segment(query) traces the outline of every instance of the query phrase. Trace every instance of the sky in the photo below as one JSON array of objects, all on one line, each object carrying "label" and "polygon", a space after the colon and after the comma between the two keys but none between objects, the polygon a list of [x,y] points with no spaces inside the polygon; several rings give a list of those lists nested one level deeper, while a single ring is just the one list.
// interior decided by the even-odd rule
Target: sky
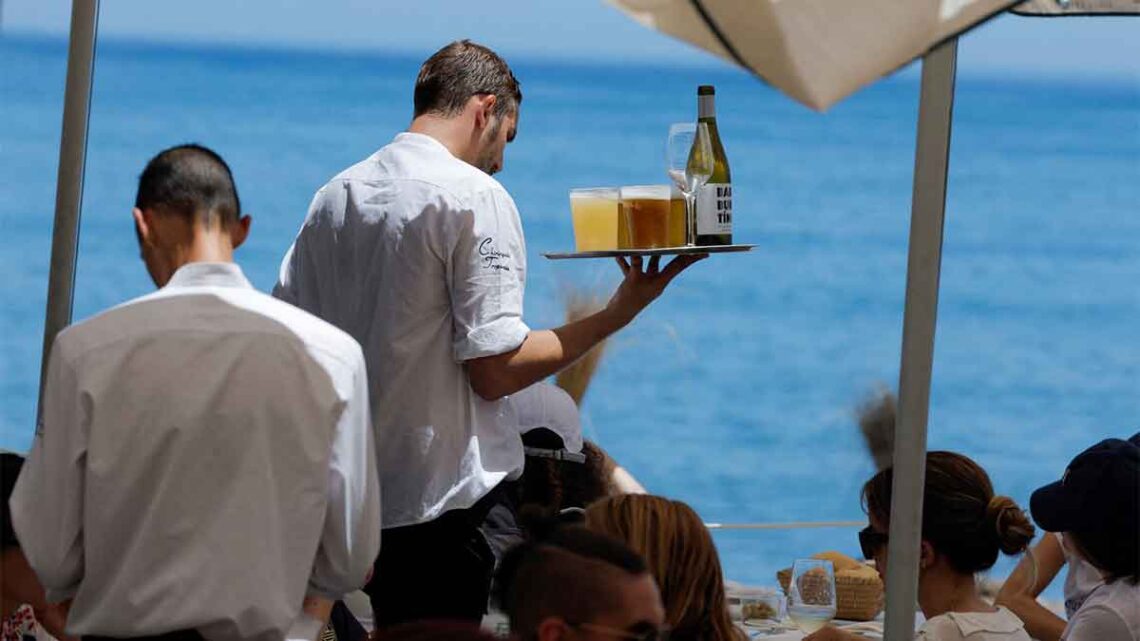
[{"label": "sky", "polygon": [[[683,66],[722,64],[711,56],[638,25],[601,0],[268,0],[257,2],[246,0],[105,0],[101,3],[100,32],[103,37],[138,38],[163,41],[225,42],[253,46],[393,50],[423,55],[460,36],[483,42],[506,55],[594,61],[670,61]],[[1007,14],[970,33],[959,46],[959,72],[1083,75],[1128,77],[1140,84],[1140,18],[1029,19]],[[69,0],[0,0],[3,33],[67,34],[71,4]]]}]

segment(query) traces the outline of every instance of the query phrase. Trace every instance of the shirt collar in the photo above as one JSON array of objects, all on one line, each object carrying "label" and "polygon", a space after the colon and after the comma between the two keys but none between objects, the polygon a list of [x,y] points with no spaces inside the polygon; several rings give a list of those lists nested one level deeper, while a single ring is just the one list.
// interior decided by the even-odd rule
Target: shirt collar
[{"label": "shirt collar", "polygon": [[175,288],[188,287],[200,287],[204,286],[248,288],[252,289],[252,285],[244,275],[240,267],[236,263],[228,262],[192,262],[184,265],[177,270],[170,279],[166,286]]},{"label": "shirt collar", "polygon": [[1011,634],[1024,627],[1022,621],[1003,607],[999,606],[998,611],[993,613],[957,612],[950,612],[946,615],[951,619],[963,636],[967,636],[979,632],[986,632]]},{"label": "shirt collar", "polygon": [[395,137],[394,142],[409,144],[434,151],[445,153],[449,156],[454,157],[450,150],[441,142],[435,138],[426,134],[411,132],[402,132]]}]

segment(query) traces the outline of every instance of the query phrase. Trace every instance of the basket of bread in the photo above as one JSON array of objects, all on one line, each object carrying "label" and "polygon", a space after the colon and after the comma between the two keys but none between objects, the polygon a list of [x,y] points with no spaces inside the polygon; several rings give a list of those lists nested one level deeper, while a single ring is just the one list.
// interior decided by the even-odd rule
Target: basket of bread
[{"label": "basket of bread", "polygon": [[[816,554],[811,558],[830,561],[833,565],[837,608],[835,618],[854,621],[867,621],[875,618],[883,607],[883,584],[875,568],[838,552],[829,551]],[[788,592],[792,571],[790,567],[777,572],[777,578],[784,591]]]}]

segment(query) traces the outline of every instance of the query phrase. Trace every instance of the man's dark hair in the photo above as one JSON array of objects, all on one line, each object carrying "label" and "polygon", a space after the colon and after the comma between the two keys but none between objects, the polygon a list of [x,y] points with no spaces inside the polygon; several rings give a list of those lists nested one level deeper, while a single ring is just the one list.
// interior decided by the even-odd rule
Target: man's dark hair
[{"label": "man's dark hair", "polygon": [[575,622],[585,622],[624,606],[621,599],[621,579],[645,575],[648,571],[644,560],[620,541],[588,530],[581,526],[565,526],[550,533],[541,543],[527,542],[512,548],[504,557],[496,578],[496,601],[511,621],[512,632],[522,637],[532,634],[542,620],[554,616]]},{"label": "man's dark hair", "polygon": [[230,168],[220,155],[205,147],[195,144],[185,144],[166,149],[149,161],[140,177],[135,206],[140,209],[151,209],[166,214],[173,214],[191,218],[197,217],[202,223],[211,224],[217,222],[227,225],[237,222],[241,214],[240,202]]},{"label": "man's dark hair", "polygon": [[472,96],[490,94],[497,98],[494,114],[499,117],[515,112],[523,99],[519,83],[505,61],[492,50],[469,40],[451,42],[428,58],[421,67],[416,81],[414,93],[414,113],[416,117],[430,113],[448,117],[459,114]]}]

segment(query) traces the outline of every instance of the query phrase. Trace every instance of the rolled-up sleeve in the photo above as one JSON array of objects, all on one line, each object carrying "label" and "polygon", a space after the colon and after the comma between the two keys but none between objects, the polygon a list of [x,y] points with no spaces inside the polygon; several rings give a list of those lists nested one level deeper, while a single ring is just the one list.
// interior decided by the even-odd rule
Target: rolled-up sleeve
[{"label": "rolled-up sleeve", "polygon": [[456,215],[457,228],[450,256],[448,285],[453,317],[453,343],[454,359],[458,362],[509,352],[522,344],[530,330],[522,319],[526,269],[526,249],[519,217],[515,204],[505,190],[493,189],[476,194]]},{"label": "rolled-up sleeve", "polygon": [[363,356],[358,349],[355,355],[355,365],[352,375],[352,394],[347,400],[338,423],[330,460],[328,501],[321,541],[309,584],[308,594],[335,600],[363,586],[379,552],[381,531],[380,489],[369,409],[367,381]]},{"label": "rolled-up sleeve", "polygon": [[65,348],[58,339],[49,358],[47,378],[42,404],[42,416],[32,449],[23,467],[10,500],[12,522],[23,553],[43,584],[49,602],[60,602],[73,598],[83,577],[84,560],[83,527],[88,418],[76,373],[65,354]]}]

